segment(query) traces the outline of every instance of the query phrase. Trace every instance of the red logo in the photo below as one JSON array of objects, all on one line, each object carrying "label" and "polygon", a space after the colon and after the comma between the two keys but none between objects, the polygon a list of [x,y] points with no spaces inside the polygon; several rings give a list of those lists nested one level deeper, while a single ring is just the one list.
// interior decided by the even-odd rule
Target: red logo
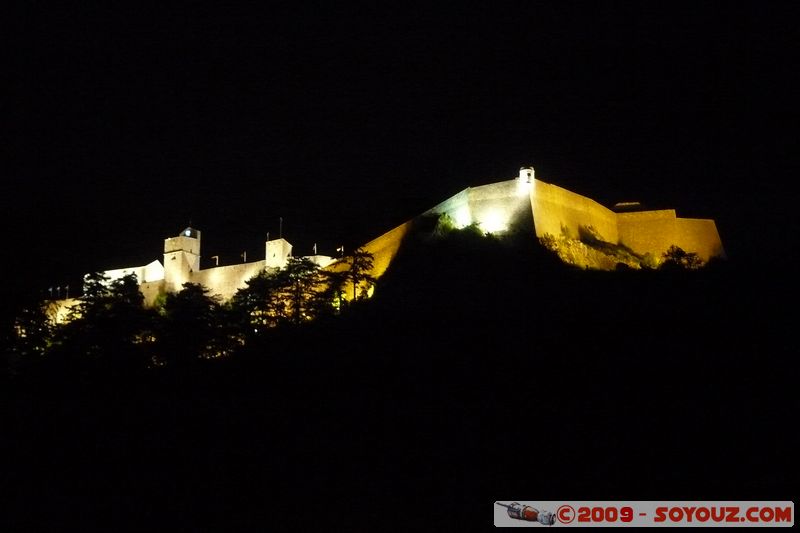
[{"label": "red logo", "polygon": [[568,524],[574,521],[576,514],[574,508],[568,505],[562,505],[556,510],[556,515],[560,523]]}]

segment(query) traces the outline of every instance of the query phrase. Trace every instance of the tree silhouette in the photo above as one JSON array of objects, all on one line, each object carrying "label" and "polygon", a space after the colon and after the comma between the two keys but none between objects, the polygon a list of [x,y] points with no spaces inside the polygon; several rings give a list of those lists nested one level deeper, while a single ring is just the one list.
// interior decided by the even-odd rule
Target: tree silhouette
[{"label": "tree silhouette", "polygon": [[325,301],[325,293],[326,279],[317,265],[307,258],[289,258],[285,267],[277,274],[280,286],[280,291],[289,303],[289,314],[292,322],[298,324],[317,316],[321,309],[331,305],[331,301]]},{"label": "tree silhouette", "polygon": [[672,245],[662,256],[664,259],[660,268],[667,270],[675,269],[694,270],[701,268],[703,266],[703,262],[700,258],[697,253],[691,252],[686,252],[676,245]]},{"label": "tree silhouette", "polygon": [[334,311],[334,303],[343,278],[339,275],[323,271],[312,260],[305,258],[289,258],[285,267],[279,270],[265,270],[245,282],[246,286],[238,290],[232,299],[229,306],[234,324],[245,337],[264,327],[274,327],[289,323],[297,324]]},{"label": "tree silhouette", "polygon": [[347,273],[343,271],[338,271],[324,270],[322,273],[325,279],[325,288],[321,295],[321,301],[328,303],[327,307],[320,309],[320,314],[341,312],[344,305],[344,288],[347,283]]},{"label": "tree silhouette", "polygon": [[211,358],[224,355],[228,352],[227,339],[227,332],[221,319],[222,307],[217,298],[208,295],[209,290],[199,284],[187,282],[183,284],[181,292],[167,295],[164,305],[158,343],[161,357],[171,364],[179,366],[189,366],[201,358]]},{"label": "tree silhouette", "polygon": [[24,306],[17,315],[14,324],[14,332],[16,339],[14,350],[22,357],[43,356],[51,342],[53,331],[53,324],[47,312],[47,303],[40,300]]},{"label": "tree silhouette", "polygon": [[56,340],[63,349],[75,355],[87,356],[96,362],[120,368],[141,367],[143,362],[142,333],[152,326],[152,316],[143,308],[144,298],[139,289],[137,277],[133,274],[111,281],[101,273],[93,273],[86,276],[84,282],[84,293],[79,303],[70,310],[67,324],[57,329]]},{"label": "tree silhouette", "polygon": [[237,291],[231,301],[229,306],[232,312],[232,318],[242,331],[247,334],[252,330],[262,327],[273,327],[288,320],[288,304],[282,293],[285,283],[277,270],[263,270],[255,276],[246,281],[245,286]]},{"label": "tree silhouette", "polygon": [[52,344],[54,329],[54,325],[48,313],[48,303],[39,299],[35,299],[23,305],[14,318],[8,344],[4,351],[7,358],[8,369],[13,375],[22,372],[43,359]]},{"label": "tree silhouette", "polygon": [[349,264],[349,268],[344,272],[344,278],[352,287],[352,297],[353,301],[368,297],[368,290],[375,284],[376,280],[371,274],[374,263],[374,255],[362,248],[359,248],[350,255],[345,257],[344,261]]}]

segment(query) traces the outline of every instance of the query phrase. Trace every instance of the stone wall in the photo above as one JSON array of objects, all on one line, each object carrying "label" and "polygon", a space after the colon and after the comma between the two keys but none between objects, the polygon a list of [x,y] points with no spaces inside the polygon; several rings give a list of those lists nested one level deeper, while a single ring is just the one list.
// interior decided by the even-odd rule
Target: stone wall
[{"label": "stone wall", "polygon": [[155,260],[147,265],[109,270],[104,271],[103,274],[111,281],[118,279],[130,274],[135,274],[140,283],[147,282],[158,281],[164,279],[164,268],[160,261]]},{"label": "stone wall", "polygon": [[617,218],[614,212],[595,201],[562,188],[539,180],[534,180],[530,193],[530,199],[536,236],[541,237],[547,234],[575,239],[579,237],[581,226],[592,226],[601,239],[614,244],[618,242]]},{"label": "stone wall", "polygon": [[198,270],[199,256],[183,251],[168,252],[164,254],[164,276],[165,290],[168,292],[176,292],[180,291],[184,283],[192,281],[192,275]]},{"label": "stone wall", "polygon": [[372,276],[377,278],[383,275],[398,252],[403,240],[412,228],[413,221],[407,221],[367,243],[362,247],[374,256]]},{"label": "stone wall", "polygon": [[674,209],[620,213],[616,213],[592,200],[557,186],[535,180],[531,195],[531,200],[535,230],[538,238],[546,234],[579,240],[582,227],[592,226],[601,240],[614,244],[624,244],[639,255],[650,254],[658,259],[671,245],[676,245],[688,252],[695,252],[705,261],[715,256],[724,256],[724,251],[714,221],[707,219],[690,219],[678,218]]},{"label": "stone wall", "polygon": [[695,252],[704,262],[715,256],[726,256],[714,221],[709,219],[695,219],[677,218],[674,210],[660,210],[618,214],[620,241],[640,254],[649,253],[658,258],[674,244],[687,252]]},{"label": "stone wall", "polygon": [[621,213],[617,214],[619,241],[638,253],[643,255],[649,253],[658,259],[676,240],[676,217],[675,210],[663,210]]},{"label": "stone wall", "polygon": [[433,207],[425,212],[422,216],[429,215],[440,215],[445,214],[450,217],[458,228],[463,228],[473,223],[472,215],[469,202],[469,187]]},{"label": "stone wall", "polygon": [[[616,213],[593,200],[557,186],[534,179],[519,178],[465,189],[422,214],[448,214],[459,228],[475,223],[485,232],[503,232],[513,228],[532,230],[539,237],[549,234],[558,239],[578,240],[584,227],[592,227],[596,237],[613,244],[623,244],[639,254],[649,253],[659,258],[673,243],[688,252],[695,252],[704,260],[725,254],[714,220],[677,218],[674,210]],[[109,271],[115,278],[134,271],[139,277],[146,304],[151,307],[161,293],[179,291],[184,282],[199,283],[224,300],[228,299],[251,278],[267,267],[267,261],[225,266],[199,271],[200,232],[196,232],[196,238],[182,235],[165,239],[165,262],[163,266],[157,261],[145,266]],[[414,221],[410,220],[366,243],[363,248],[374,256],[373,277],[378,278],[383,275],[398,252]],[[615,267],[597,252],[584,247],[563,248],[571,254],[565,261],[597,268]],[[265,251],[272,265],[284,264],[292,246],[282,238],[268,243]],[[345,263],[333,262],[327,269],[336,271],[348,268]],[[576,263],[568,259],[574,255]]]},{"label": "stone wall", "polygon": [[492,233],[504,232],[516,226],[531,230],[531,206],[529,198],[530,184],[516,179],[475,187],[467,188],[427,211],[423,214],[447,214],[459,229],[475,223],[485,232]]},{"label": "stone wall", "polygon": [[159,295],[165,292],[165,284],[163,280],[143,283],[140,283],[139,288],[144,297],[144,305],[147,307],[152,307],[155,303]]},{"label": "stone wall", "polygon": [[726,257],[725,252],[714,220],[706,219],[699,219],[677,218],[676,225],[675,244],[688,252],[696,252],[700,258],[706,261],[713,257]]},{"label": "stone wall", "polygon": [[240,288],[245,287],[245,282],[259,273],[266,268],[266,262],[263,260],[254,262],[230,265],[212,268],[193,273],[190,278],[191,283],[199,283],[210,290],[210,295],[217,295],[221,297],[223,301],[230,299],[236,292]]},{"label": "stone wall", "polygon": [[515,228],[532,230],[532,216],[529,192],[532,185],[516,179],[468,189],[469,204],[473,221],[477,223],[482,230],[489,233],[502,232]]},{"label": "stone wall", "polygon": [[182,235],[168,238],[164,240],[164,253],[167,253],[177,251],[186,251],[196,255],[200,255],[200,240],[201,239]]}]

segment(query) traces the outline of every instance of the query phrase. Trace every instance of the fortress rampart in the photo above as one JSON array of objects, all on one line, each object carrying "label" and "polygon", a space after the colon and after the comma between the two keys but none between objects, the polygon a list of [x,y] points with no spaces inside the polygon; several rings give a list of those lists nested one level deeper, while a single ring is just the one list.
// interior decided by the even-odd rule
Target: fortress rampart
[{"label": "fortress rampart", "polygon": [[403,240],[411,229],[413,222],[407,221],[364,245],[363,249],[374,255],[373,268],[371,275],[377,278],[383,275],[398,252]]},{"label": "fortress rampart", "polygon": [[467,188],[422,214],[424,215],[434,214],[438,215],[445,214],[451,218],[457,227],[462,228],[476,223],[483,231],[490,233],[501,233],[512,229],[532,230],[531,204],[529,195],[532,185],[527,179],[521,180],[513,179],[481,186]]},{"label": "fortress rampart", "polygon": [[533,223],[537,237],[542,237],[546,234],[574,239],[579,239],[582,227],[592,226],[599,237],[604,241],[617,244],[619,238],[617,214],[593,200],[557,186],[534,179],[534,185],[531,189],[530,198],[533,214]]},{"label": "fortress rampart", "polygon": [[[657,259],[673,245],[697,254],[704,262],[715,256],[724,257],[724,251],[714,221],[709,219],[689,219],[677,217],[674,209],[618,213],[589,198],[555,185],[536,179],[533,168],[523,168],[516,179],[465,189],[430,209],[424,214],[447,214],[459,228],[476,223],[483,230],[490,233],[532,228],[538,238],[548,235],[561,239],[578,240],[587,235],[613,245],[623,245],[642,256],[649,254]],[[607,262],[588,261],[586,265],[576,261],[579,265],[607,269]]]},{"label": "fortress rampart", "polygon": [[[517,178],[465,189],[438,204],[421,215],[448,215],[458,228],[476,224],[486,233],[501,233],[513,230],[533,233],[540,238],[548,235],[578,244],[561,257],[574,264],[603,269],[613,268],[615,261],[607,256],[597,259],[601,252],[591,251],[577,240],[586,234],[613,245],[623,245],[641,256],[648,254],[658,259],[672,244],[697,254],[704,261],[716,256],[724,256],[724,251],[714,220],[678,218],[674,209],[617,213],[593,200],[563,188],[536,179],[533,167],[522,167]],[[283,268],[291,254],[292,245],[283,238],[266,242],[264,260],[200,270],[201,234],[193,228],[186,228],[179,236],[166,238],[164,245],[164,265],[156,261],[144,266],[110,270],[103,273],[113,280],[132,273],[138,277],[146,305],[153,305],[160,294],[179,291],[185,282],[199,283],[224,300],[231,298],[251,278],[265,269]],[[415,219],[411,219],[368,242],[362,248],[374,256],[372,276],[378,278],[383,275],[397,254]],[[340,271],[347,268],[347,264],[322,255],[308,257],[321,267]],[[62,308],[55,313],[60,317],[66,316]],[[345,297],[354,298],[351,287]]]},{"label": "fortress rampart", "polygon": [[674,243],[683,249],[689,251],[693,251],[697,253],[699,257],[706,261],[711,258],[718,257],[724,258],[726,255],[714,220],[708,219],[676,218],[676,232],[674,236]]},{"label": "fortress rampart", "polygon": [[254,262],[230,265],[203,270],[195,273],[191,278],[191,282],[200,284],[211,289],[213,294],[219,295],[223,301],[231,298],[239,288],[245,287],[245,282],[267,268],[265,260]]}]

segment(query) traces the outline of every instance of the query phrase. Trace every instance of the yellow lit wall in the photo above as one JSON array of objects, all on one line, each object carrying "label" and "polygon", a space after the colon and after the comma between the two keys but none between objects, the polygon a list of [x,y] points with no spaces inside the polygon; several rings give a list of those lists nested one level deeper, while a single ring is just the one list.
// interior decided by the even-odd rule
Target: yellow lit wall
[{"label": "yellow lit wall", "polygon": [[[369,274],[377,279],[383,275],[397,254],[404,239],[411,229],[413,221],[407,221],[365,244],[361,248],[373,255],[373,268]],[[344,261],[336,261],[325,267],[325,269],[334,272],[341,272],[345,271],[349,268],[349,264]],[[354,298],[353,289],[352,285],[348,285],[344,287],[343,297],[349,301]],[[355,290],[360,291],[360,287]]]},{"label": "yellow lit wall", "polygon": [[695,219],[677,218],[674,210],[662,210],[618,214],[620,241],[640,254],[649,253],[658,258],[674,244],[688,252],[696,252],[702,260],[706,261],[715,256],[724,256],[724,250],[714,221],[709,219]]},{"label": "yellow lit wall", "polygon": [[578,239],[580,226],[592,226],[603,240],[612,243],[617,243],[618,237],[616,213],[593,200],[554,185],[535,179],[531,191],[530,198],[536,235],[541,237],[547,234],[557,237],[562,235],[562,229],[567,232],[567,238]]},{"label": "yellow lit wall", "polygon": [[619,237],[620,242],[640,254],[650,253],[658,259],[672,244],[676,244],[676,215],[674,209],[623,213],[617,214]]},{"label": "yellow lit wall", "polygon": [[364,245],[363,248],[374,256],[373,269],[371,275],[377,278],[383,275],[398,252],[402,241],[409,232],[412,226],[412,221],[407,221]]},{"label": "yellow lit wall", "polygon": [[726,255],[714,220],[706,219],[698,219],[676,218],[676,245],[687,251],[696,252],[700,258],[706,261],[711,258],[717,256],[725,258]]},{"label": "yellow lit wall", "polygon": [[624,244],[640,255],[649,253],[658,258],[673,244],[689,252],[695,252],[705,261],[714,256],[725,256],[720,238],[713,220],[677,218],[674,209],[619,213],[614,212],[595,201],[554,185],[535,180],[531,193],[531,201],[535,230],[538,237],[548,234],[558,237],[565,232],[569,238],[578,239],[580,226],[592,226],[605,242]]}]

